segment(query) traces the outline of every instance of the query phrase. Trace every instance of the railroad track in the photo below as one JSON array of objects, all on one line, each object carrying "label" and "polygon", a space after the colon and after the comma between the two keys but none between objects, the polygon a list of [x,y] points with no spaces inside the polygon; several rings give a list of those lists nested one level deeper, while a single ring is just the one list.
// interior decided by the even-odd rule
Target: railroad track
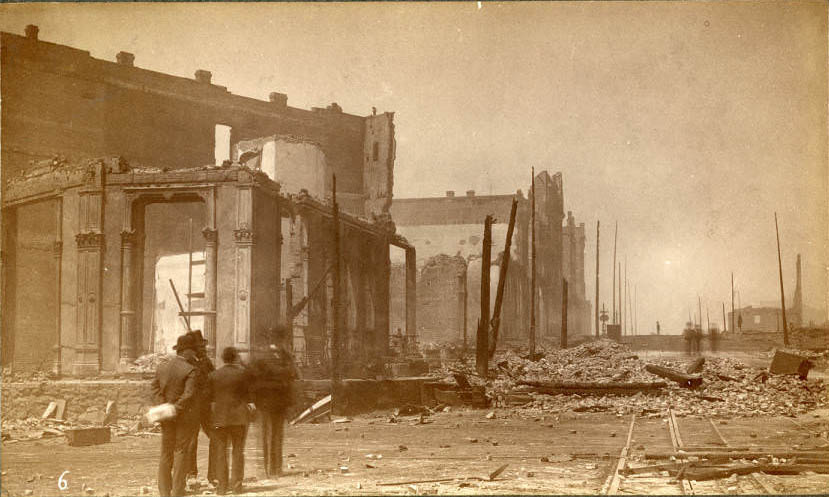
[{"label": "railroad track", "polygon": [[740,493],[770,495],[778,493],[772,477],[764,473],[754,473],[705,481],[691,481],[685,477],[685,472],[690,466],[690,462],[682,462],[685,456],[692,457],[696,454],[724,454],[745,451],[750,454],[748,447],[738,447],[726,438],[714,421],[707,417],[704,418],[711,429],[711,436],[705,438],[717,441],[715,445],[692,445],[685,443],[677,415],[669,408],[667,426],[675,458],[671,459],[671,454],[666,454],[653,464],[644,466],[630,466],[631,445],[637,417],[632,415],[626,442],[604,485],[602,493],[606,495],[635,494],[649,493],[654,494],[685,495],[729,493],[736,491]]},{"label": "railroad track", "polygon": [[[606,495],[635,494],[649,493],[654,494],[671,494],[694,495],[689,485],[684,485],[682,479],[665,476],[659,468],[648,468],[644,469],[629,467],[628,463],[631,453],[631,444],[635,427],[636,416],[632,414],[625,445],[622,449],[617,461],[606,481],[602,493]],[[672,443],[675,442],[676,433],[671,428]],[[651,474],[653,469],[657,471],[656,475]]]}]

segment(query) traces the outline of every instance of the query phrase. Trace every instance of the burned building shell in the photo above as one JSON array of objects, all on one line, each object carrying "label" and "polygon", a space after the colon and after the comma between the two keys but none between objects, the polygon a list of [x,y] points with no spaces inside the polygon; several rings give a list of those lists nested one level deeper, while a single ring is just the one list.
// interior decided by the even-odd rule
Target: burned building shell
[{"label": "burned building shell", "polygon": [[[529,332],[530,314],[531,246],[531,199],[520,191],[513,195],[477,195],[471,189],[462,197],[449,190],[444,197],[393,199],[391,210],[398,232],[417,248],[418,276],[418,339],[422,342],[473,344],[480,311],[480,295],[483,219],[488,214],[494,215],[490,298],[494,302],[512,200],[519,201],[502,311],[500,344],[526,345]],[[536,313],[538,337],[557,342],[561,325],[562,277],[570,282],[568,322],[570,333],[588,335],[590,331],[590,305],[585,296],[584,267],[584,224],[576,226],[571,212],[564,227],[562,175],[542,171],[536,175]],[[405,319],[395,308],[402,308],[403,294],[395,294],[396,284],[392,291],[392,330]],[[392,279],[402,278],[403,265],[393,266]]]},{"label": "burned building shell", "polygon": [[[389,215],[395,151],[393,112],[360,116],[346,113],[336,104],[308,111],[287,106],[287,95],[272,92],[268,102],[236,95],[213,83],[210,72],[199,70],[193,80],[137,68],[133,54],[119,53],[116,63],[92,58],[89,52],[41,41],[36,29],[27,29],[27,36],[0,33],[2,180],[2,321],[3,364],[18,369],[50,369],[80,375],[122,369],[141,353],[169,350],[169,335],[186,329],[182,319],[203,328],[212,352],[233,344],[247,355],[269,344],[274,326],[290,324],[304,363],[324,366],[331,353],[332,311],[332,177],[336,175],[340,225],[342,280],[341,336],[348,364],[359,365],[388,354],[389,245],[399,246],[413,259],[415,250],[396,234]],[[166,312],[178,303],[162,298],[170,285],[167,279],[177,280],[177,300],[190,302],[185,313]],[[185,283],[180,276],[188,272],[199,275]],[[413,300],[415,289],[410,283],[404,291]],[[408,323],[415,322],[412,304]]]}]

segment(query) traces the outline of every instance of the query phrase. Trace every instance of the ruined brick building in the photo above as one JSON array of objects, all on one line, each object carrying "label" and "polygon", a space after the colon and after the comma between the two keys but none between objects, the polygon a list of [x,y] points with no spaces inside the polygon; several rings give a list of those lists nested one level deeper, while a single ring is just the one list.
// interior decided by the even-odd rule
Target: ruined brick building
[{"label": "ruined brick building", "polygon": [[[472,347],[480,311],[480,292],[483,219],[488,214],[494,215],[490,297],[494,303],[512,199],[519,201],[502,311],[500,343],[527,344],[530,316],[530,286],[531,200],[520,191],[513,195],[477,195],[471,190],[461,197],[450,191],[444,197],[393,199],[391,210],[398,232],[417,248],[418,280],[417,307],[418,339],[422,342],[462,342],[465,336]],[[590,334],[590,304],[585,295],[584,266],[585,224],[576,225],[572,213],[568,213],[568,224],[564,225],[562,174],[550,175],[546,170],[536,174],[536,299],[538,336],[556,342],[559,337],[561,322],[562,278],[568,278],[569,302],[568,322],[569,334]],[[403,296],[392,291],[392,328],[404,321],[404,315],[394,309],[402,309]],[[393,266],[393,273],[403,274],[403,266]]]},{"label": "ruined brick building", "polygon": [[199,69],[191,79],[136,68],[133,54],[119,52],[113,62],[92,58],[88,52],[39,40],[37,26],[27,26],[26,35],[0,34],[2,189],[2,362],[18,369],[51,369],[70,374],[91,374],[123,368],[142,353],[168,350],[172,339],[185,329],[167,280],[174,280],[194,327],[203,327],[213,353],[231,344],[248,354],[269,344],[271,328],[292,321],[297,347],[306,363],[326,364],[332,325],[332,176],[336,173],[341,219],[343,304],[340,324],[349,364],[358,366],[385,357],[388,346],[390,245],[402,248],[410,269],[401,282],[407,303],[406,332],[414,332],[415,250],[396,234],[390,216],[395,148],[393,113],[352,115],[335,105],[307,110],[290,107],[284,94],[271,92],[269,102],[236,95],[211,82],[211,73]]}]

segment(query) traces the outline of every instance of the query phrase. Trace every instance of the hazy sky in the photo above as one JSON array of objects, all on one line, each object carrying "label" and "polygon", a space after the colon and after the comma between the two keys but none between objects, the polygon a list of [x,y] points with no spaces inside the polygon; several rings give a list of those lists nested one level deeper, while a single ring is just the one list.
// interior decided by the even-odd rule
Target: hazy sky
[{"label": "hazy sky", "polygon": [[679,330],[700,293],[718,324],[722,321],[721,302],[730,300],[730,271],[734,270],[743,305],[779,299],[773,211],[779,212],[787,301],[793,296],[795,253],[803,253],[805,304],[826,309],[829,229],[827,191],[827,3],[818,2],[610,2],[507,3],[420,4],[304,5],[147,5],[1,5],[0,29],[22,34],[25,24],[39,24],[41,39],[89,50],[94,57],[112,60],[119,50],[134,52],[138,67],[189,77],[199,68],[213,71],[213,81],[235,93],[265,99],[270,91],[288,93],[291,106],[306,108],[338,102],[346,112],[396,111],[397,148],[395,197],[437,196],[448,190],[505,193],[527,188],[530,167],[563,172],[566,207],[588,226],[586,261],[588,298],[594,299],[596,219],[602,221],[602,301],[610,302],[612,226],[618,219],[620,260],[627,256],[629,278],[637,284],[640,328],[649,333],[658,318],[666,329]]}]

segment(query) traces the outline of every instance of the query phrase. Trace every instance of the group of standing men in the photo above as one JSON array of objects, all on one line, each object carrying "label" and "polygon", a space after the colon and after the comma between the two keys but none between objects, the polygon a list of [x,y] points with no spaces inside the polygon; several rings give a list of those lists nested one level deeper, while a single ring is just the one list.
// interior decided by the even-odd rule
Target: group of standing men
[{"label": "group of standing men", "polygon": [[[265,472],[268,477],[280,475],[282,466],[282,443],[285,411],[294,402],[293,382],[298,376],[292,357],[283,344],[285,336],[284,329],[273,329],[270,334],[275,340],[269,347],[268,353],[255,360],[250,367],[242,364],[238,351],[233,347],[224,348],[221,357],[224,365],[216,370],[207,353],[207,342],[198,329],[178,337],[175,349],[177,356],[159,366],[152,384],[152,393],[156,404],[169,403],[175,407],[175,416],[161,422],[162,437],[158,479],[160,496],[185,495],[187,476],[196,476],[198,472],[196,459],[198,435],[200,426],[210,440],[208,461],[207,480],[216,486],[217,494],[240,491],[244,477],[244,448],[248,426],[258,410],[262,425],[262,438]],[[232,472],[229,472],[228,446],[232,446]]]}]

